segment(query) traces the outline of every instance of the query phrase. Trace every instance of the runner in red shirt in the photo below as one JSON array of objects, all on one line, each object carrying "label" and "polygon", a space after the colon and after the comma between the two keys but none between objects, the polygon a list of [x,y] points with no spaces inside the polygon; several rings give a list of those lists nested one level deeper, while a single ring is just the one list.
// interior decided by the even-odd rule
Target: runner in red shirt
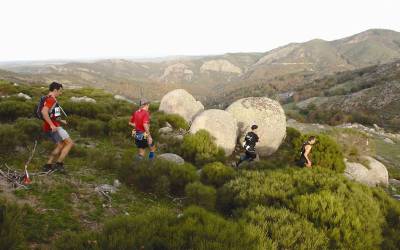
[{"label": "runner in red shirt", "polygon": [[151,136],[150,131],[150,119],[149,108],[150,102],[145,99],[140,99],[140,107],[137,111],[132,114],[129,124],[135,128],[132,131],[132,135],[135,136],[135,143],[139,150],[138,155],[138,159],[143,159],[145,155],[145,150],[148,146],[150,150],[149,155],[149,159],[153,159],[155,156],[155,145]]},{"label": "runner in red shirt", "polygon": [[[61,172],[65,172],[63,162],[66,157],[73,146],[73,142],[70,137],[68,133],[61,127],[61,123],[66,124],[66,120],[61,120],[61,108],[57,102],[57,97],[62,94],[63,87],[61,83],[54,82],[49,85],[49,92],[46,98],[41,111],[44,122],[43,127],[44,132],[48,135],[57,146],[51,153],[47,163],[43,166],[43,170],[46,171],[57,170]],[[54,165],[54,161],[57,157],[57,161]]]}]

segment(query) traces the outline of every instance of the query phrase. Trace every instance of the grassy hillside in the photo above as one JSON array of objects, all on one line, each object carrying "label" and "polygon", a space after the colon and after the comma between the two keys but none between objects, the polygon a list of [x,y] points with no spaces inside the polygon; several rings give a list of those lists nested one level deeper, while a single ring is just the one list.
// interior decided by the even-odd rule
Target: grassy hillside
[{"label": "grassy hillside", "polygon": [[[186,162],[183,166],[159,160],[135,162],[136,153],[127,123],[131,111],[137,108],[128,103],[115,100],[113,96],[100,90],[86,88],[77,90],[65,90],[59,101],[69,115],[67,128],[77,145],[65,162],[68,175],[55,173],[47,176],[33,176],[33,182],[27,190],[23,189],[14,190],[1,180],[0,205],[0,241],[5,249],[228,249],[398,249],[400,245],[400,204],[389,196],[386,190],[380,187],[370,188],[343,178],[343,153],[338,144],[328,135],[318,135],[320,143],[313,151],[313,162],[319,166],[312,169],[301,169],[294,166],[294,158],[305,136],[293,129],[288,129],[288,135],[280,149],[272,156],[254,164],[246,164],[237,171],[230,166],[230,160],[225,158],[208,133],[201,131],[193,135],[185,135],[182,141],[160,136],[157,131],[168,121],[175,130],[186,129],[188,125],[179,117],[156,112],[157,106],[152,107],[152,133],[160,147],[159,152],[175,152],[183,156]],[[0,99],[0,165],[3,169],[5,164],[21,171],[36,138],[39,142],[35,157],[29,166],[31,173],[38,171],[53,145],[40,135],[40,121],[32,118],[33,107],[41,94],[46,93],[46,89],[39,86],[17,85],[2,81],[0,85],[0,94],[8,97]],[[116,178],[123,184],[107,196],[96,193],[95,188],[102,184],[112,184]],[[86,96],[96,99],[96,104],[71,103],[71,96]],[[30,95],[34,100],[25,100],[13,95],[21,92]]]}]

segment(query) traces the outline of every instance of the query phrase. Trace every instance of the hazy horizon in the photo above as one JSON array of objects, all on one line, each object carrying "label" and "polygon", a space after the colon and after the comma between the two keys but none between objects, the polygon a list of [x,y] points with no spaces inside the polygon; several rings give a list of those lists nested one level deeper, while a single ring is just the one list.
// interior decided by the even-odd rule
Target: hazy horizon
[{"label": "hazy horizon", "polygon": [[385,29],[400,31],[400,16],[397,11],[400,7],[399,1],[390,0],[372,1],[367,2],[338,0],[330,3],[311,0],[300,3],[287,0],[277,2],[255,1],[242,1],[234,2],[223,0],[218,2],[207,0],[202,2],[173,0],[168,2],[160,1],[122,1],[124,0],[98,2],[94,1],[55,1],[45,0],[33,1],[15,0],[3,2],[2,7],[5,11],[0,17],[1,30],[4,35],[0,42],[0,62],[97,60],[104,59],[146,59],[181,56],[201,56],[231,53],[265,52],[292,42],[305,42],[317,38],[329,41],[344,38],[371,29]]}]

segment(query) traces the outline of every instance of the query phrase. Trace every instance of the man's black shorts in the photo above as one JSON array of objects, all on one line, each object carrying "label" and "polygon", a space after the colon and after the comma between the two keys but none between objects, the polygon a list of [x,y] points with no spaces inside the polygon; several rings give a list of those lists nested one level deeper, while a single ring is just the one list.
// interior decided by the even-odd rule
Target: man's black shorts
[{"label": "man's black shorts", "polygon": [[137,132],[135,136],[135,143],[138,148],[144,149],[148,147],[150,147],[154,145],[154,141],[153,144],[149,145],[147,139],[148,138],[145,138],[143,133],[139,133]]}]

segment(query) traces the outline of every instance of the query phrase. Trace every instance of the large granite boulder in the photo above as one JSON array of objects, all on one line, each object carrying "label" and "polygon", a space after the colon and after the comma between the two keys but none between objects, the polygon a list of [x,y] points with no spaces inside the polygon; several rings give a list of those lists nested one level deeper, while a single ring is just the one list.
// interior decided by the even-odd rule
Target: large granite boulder
[{"label": "large granite boulder", "polygon": [[185,163],[184,159],[180,156],[172,153],[166,153],[159,155],[158,158],[161,159],[168,161],[173,162],[179,165],[183,165]]},{"label": "large granite boulder", "polygon": [[204,106],[202,105],[200,101],[196,101],[194,97],[184,89],[177,89],[172,91],[171,91],[164,96],[161,101],[160,105],[159,110],[164,112],[168,114],[177,114],[183,117],[189,124],[196,115],[204,110]]},{"label": "large granite boulder", "polygon": [[232,114],[238,123],[240,142],[242,142],[245,135],[250,129],[253,124],[258,125],[258,130],[255,132],[259,135],[260,140],[256,147],[257,151],[260,156],[268,156],[275,152],[281,144],[286,134],[286,119],[284,111],[282,107],[278,102],[265,97],[248,97],[236,101],[229,106],[226,111]]},{"label": "large granite boulder", "polygon": [[189,131],[193,134],[202,129],[204,129],[210,133],[215,139],[216,145],[224,149],[226,155],[231,155],[234,150],[236,144],[237,134],[237,123],[234,117],[229,113],[223,110],[211,109],[203,112],[196,117],[193,122]]},{"label": "large granite boulder", "polygon": [[388,172],[385,166],[380,162],[373,158],[368,156],[363,156],[364,159],[369,162],[368,167],[360,163],[349,162],[345,161],[346,167],[344,175],[348,178],[367,185],[370,186],[382,185],[387,186],[389,182]]}]

